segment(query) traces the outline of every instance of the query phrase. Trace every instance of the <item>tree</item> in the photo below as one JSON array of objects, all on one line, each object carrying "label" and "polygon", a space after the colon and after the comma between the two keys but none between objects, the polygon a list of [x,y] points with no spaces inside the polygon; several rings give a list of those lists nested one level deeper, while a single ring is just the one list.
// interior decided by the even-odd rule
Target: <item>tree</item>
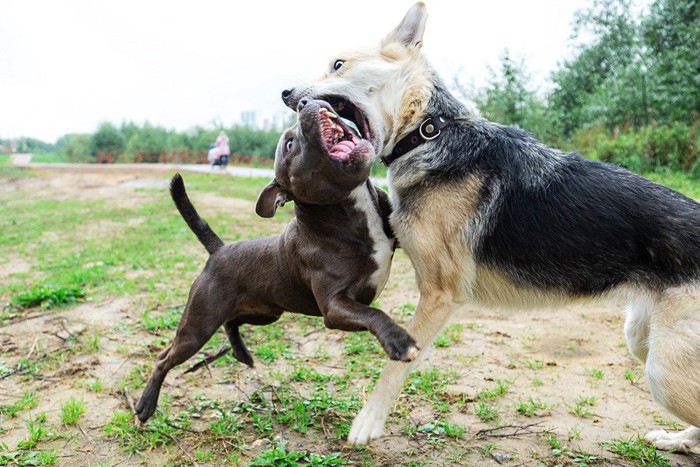
[{"label": "tree", "polygon": [[55,149],[57,153],[66,155],[69,161],[76,162],[86,162],[91,159],[90,150],[90,146],[92,138],[92,135],[88,134],[67,134],[58,139],[55,146]]},{"label": "tree", "polygon": [[664,123],[680,121],[690,124],[693,119],[697,120],[700,115],[700,11],[697,0],[656,0],[651,6],[649,15],[642,23],[642,31],[643,39],[648,51],[649,105],[652,110],[654,119]]},{"label": "tree", "polygon": [[646,87],[644,57],[639,31],[639,20],[632,11],[632,0],[594,0],[590,9],[578,11],[574,26],[574,38],[579,38],[588,34],[594,36],[591,42],[580,45],[578,54],[572,59],[563,63],[552,77],[554,88],[549,97],[549,107],[556,116],[557,126],[567,136],[577,129],[603,125],[609,129],[624,123],[639,125],[647,123]]},{"label": "tree", "polygon": [[500,60],[500,68],[496,71],[489,69],[490,75],[486,87],[475,92],[469,92],[460,86],[459,90],[466,99],[472,101],[481,115],[490,120],[507,125],[517,125],[531,132],[540,138],[546,139],[550,137],[544,103],[530,87],[530,79],[523,61],[516,61],[511,58],[509,51],[505,49]]},{"label": "tree", "polygon": [[116,151],[120,152],[124,150],[126,142],[120,130],[112,124],[108,122],[104,122],[99,125],[97,132],[92,137],[90,144],[90,153],[93,158],[97,158],[99,151]]}]

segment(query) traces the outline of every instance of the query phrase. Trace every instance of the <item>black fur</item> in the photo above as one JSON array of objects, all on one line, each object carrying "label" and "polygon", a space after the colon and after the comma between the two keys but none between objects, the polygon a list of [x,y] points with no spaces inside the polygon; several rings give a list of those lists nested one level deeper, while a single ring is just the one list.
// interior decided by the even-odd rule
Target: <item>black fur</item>
[{"label": "black fur", "polygon": [[[474,252],[477,261],[505,272],[514,282],[527,287],[561,291],[575,295],[597,295],[625,282],[656,288],[680,284],[700,277],[700,204],[670,189],[616,166],[586,159],[575,153],[566,153],[547,147],[521,129],[502,126],[479,118],[463,117],[443,130],[443,134],[424,149],[435,156],[414,158],[417,163],[426,165],[425,185],[442,184],[462,179],[468,174],[481,174],[485,179],[478,212],[484,233],[477,240]],[[464,108],[438,84],[428,113],[457,117],[464,114]],[[402,202],[410,205],[410,191]]]},{"label": "black fur", "polygon": [[203,219],[199,215],[187,196],[183,180],[180,174],[175,174],[172,179],[170,185],[171,196],[179,212],[190,228],[204,246],[210,255],[214,253],[225,244]]}]

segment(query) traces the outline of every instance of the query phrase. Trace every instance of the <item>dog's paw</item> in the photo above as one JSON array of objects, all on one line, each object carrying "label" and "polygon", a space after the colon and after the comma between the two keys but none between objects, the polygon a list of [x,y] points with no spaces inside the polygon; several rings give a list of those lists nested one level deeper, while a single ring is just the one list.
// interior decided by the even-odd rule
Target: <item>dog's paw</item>
[{"label": "dog's paw", "polygon": [[141,397],[135,407],[135,413],[139,420],[144,423],[152,416],[156,408],[157,402],[153,402],[147,398]]},{"label": "dog's paw", "polygon": [[374,409],[371,405],[366,405],[358,414],[354,420],[347,441],[349,445],[353,446],[369,444],[371,440],[381,437],[386,419],[387,415],[384,411]]},{"label": "dog's paw", "polygon": [[397,330],[388,334],[380,342],[385,350],[390,359],[398,361],[410,362],[416,359],[420,350],[415,340],[404,330],[397,326]]},{"label": "dog's paw", "polygon": [[649,432],[644,436],[645,441],[653,444],[658,449],[667,451],[687,453],[691,449],[700,443],[700,430],[694,427],[691,427],[683,431],[670,433],[664,430],[658,430]]}]

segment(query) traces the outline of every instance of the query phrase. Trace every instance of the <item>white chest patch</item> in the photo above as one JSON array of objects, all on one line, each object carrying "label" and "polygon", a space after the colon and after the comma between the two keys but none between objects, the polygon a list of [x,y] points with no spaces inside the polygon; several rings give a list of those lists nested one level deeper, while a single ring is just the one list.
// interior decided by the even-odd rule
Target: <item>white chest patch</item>
[{"label": "white chest patch", "polygon": [[378,266],[378,269],[370,276],[369,283],[376,289],[375,300],[385,286],[389,276],[394,249],[395,240],[387,237],[384,231],[382,219],[377,210],[373,202],[367,186],[364,184],[354,189],[350,196],[354,200],[355,208],[364,213],[366,217],[370,237],[373,243],[373,249],[372,257]]}]

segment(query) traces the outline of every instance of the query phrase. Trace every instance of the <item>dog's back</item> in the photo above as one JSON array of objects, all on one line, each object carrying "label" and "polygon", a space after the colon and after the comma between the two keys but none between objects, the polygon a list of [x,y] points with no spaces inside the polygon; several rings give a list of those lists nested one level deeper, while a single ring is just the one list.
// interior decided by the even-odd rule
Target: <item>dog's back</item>
[{"label": "dog's back", "polygon": [[[700,277],[700,204],[670,189],[615,166],[585,159],[577,154],[565,154],[541,144],[521,130],[476,119],[454,129],[461,141],[485,141],[468,152],[451,152],[452,157],[444,161],[445,167],[434,167],[435,172],[451,174],[468,169],[472,173],[486,174],[482,184],[482,198],[475,214],[484,223],[475,230],[481,234],[474,241],[474,253],[476,261],[503,271],[512,281],[536,288],[563,290],[572,295],[588,295],[601,293],[625,282],[654,288],[674,286]],[[443,144],[449,145],[449,131]],[[488,140],[478,133],[489,134]]]}]

